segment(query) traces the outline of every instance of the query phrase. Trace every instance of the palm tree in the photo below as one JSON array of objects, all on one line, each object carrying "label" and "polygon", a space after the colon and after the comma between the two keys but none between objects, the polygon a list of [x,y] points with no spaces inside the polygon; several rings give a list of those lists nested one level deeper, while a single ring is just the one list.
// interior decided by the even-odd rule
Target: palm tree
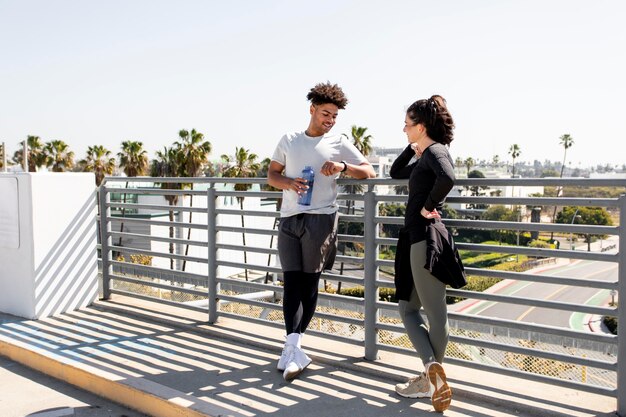
[{"label": "palm tree", "polygon": [[[121,145],[122,151],[117,153],[119,160],[119,166],[123,171],[127,177],[145,176],[149,167],[147,151],[143,149],[143,143],[138,141],[123,141]],[[120,233],[122,233],[124,229],[124,223],[122,220],[120,227]],[[123,193],[123,203],[126,203],[127,194]],[[122,235],[119,238],[118,246],[122,246]],[[122,209],[122,218],[125,218],[125,206]],[[128,188],[128,180],[125,186],[125,188]]]},{"label": "palm tree", "polygon": [[97,145],[88,147],[85,159],[79,161],[79,164],[82,168],[83,172],[95,172],[96,186],[99,187],[106,175],[112,175],[115,168],[115,158],[110,156],[112,153],[101,145]]},{"label": "palm tree", "polygon": [[68,145],[63,140],[54,140],[46,143],[44,148],[45,162],[46,166],[52,169],[53,172],[64,172],[70,170],[74,167],[74,152],[70,150]]},{"label": "palm tree", "polygon": [[[150,170],[150,176],[155,177],[179,177],[181,172],[181,160],[178,148],[174,146],[169,148],[164,147],[163,151],[156,151],[156,158],[152,162]],[[182,187],[182,183],[159,183],[162,189],[180,190]],[[175,194],[171,195],[165,194],[164,196],[170,206],[178,205],[179,195]],[[169,228],[169,235],[170,239],[174,239],[174,229],[171,225]],[[170,222],[174,222],[174,211],[170,208],[169,215]],[[170,254],[174,254],[174,244],[170,240],[169,247]],[[174,260],[170,257],[170,269],[174,270]]]},{"label": "palm tree", "polygon": [[[28,153],[27,158],[28,168],[28,172],[36,172],[38,169],[46,164],[46,156],[44,152],[44,145],[39,136],[27,135],[27,141]],[[16,164],[23,165],[23,148],[14,153],[13,160]]]},{"label": "palm tree", "polygon": [[[174,142],[178,148],[180,153],[182,171],[180,176],[187,177],[196,177],[201,175],[208,163],[208,157],[212,149],[212,144],[208,141],[204,141],[204,135],[193,128],[190,132],[186,130],[180,130],[179,133],[180,142]],[[187,240],[191,240],[191,228],[187,229]],[[183,259],[182,270],[185,271],[187,261]],[[189,246],[187,243],[185,250],[185,256],[188,256]],[[193,193],[190,197],[190,207],[193,207]],[[192,212],[189,212],[189,223],[192,224]],[[193,182],[189,186],[193,191]]]},{"label": "palm tree", "polygon": [[[566,162],[566,156],[568,148],[573,147],[574,141],[570,134],[563,134],[559,139],[561,144],[564,148],[564,155],[559,178],[563,177],[564,170]],[[562,195],[563,187],[558,185],[556,192],[556,197],[560,197]],[[558,208],[555,204],[552,218],[555,222],[556,213]],[[554,236],[554,232],[551,232],[551,241]]]},{"label": "palm tree", "polygon": [[121,145],[122,151],[117,153],[119,160],[119,166],[123,171],[127,177],[145,176],[148,170],[148,160],[147,151],[143,149],[143,143],[138,141],[123,141]]},{"label": "palm tree", "polygon": [[471,157],[467,157],[463,162],[467,170],[467,174],[469,177],[469,173],[471,169],[475,164],[475,160]]},{"label": "palm tree", "polygon": [[498,167],[500,163],[500,158],[497,154],[492,157],[492,164],[496,167]]},{"label": "palm tree", "polygon": [[564,148],[564,153],[563,162],[560,173],[560,178],[562,178],[566,161],[566,159],[567,149],[568,149],[573,146],[574,142],[573,138],[568,134],[564,134],[558,139],[560,139],[560,143]]},{"label": "palm tree", "polygon": [[[223,173],[223,177],[240,178],[247,178],[256,177],[261,167],[257,161],[258,157],[255,153],[250,153],[247,149],[236,147],[235,156],[223,155],[221,157],[224,162],[226,167]],[[252,184],[235,184],[234,191],[246,191],[251,188]],[[245,224],[243,212],[243,205],[244,197],[237,197],[242,212],[241,221],[242,228],[245,228]],[[244,248],[246,245],[245,232],[242,232],[243,244]],[[247,264],[247,253],[244,249],[244,263]],[[245,273],[245,279],[248,280],[248,271],[246,268]]]},{"label": "palm tree", "polygon": [[521,154],[521,149],[518,144],[513,144],[509,149],[508,153],[511,155],[512,159],[512,177],[516,176],[515,175],[515,161]]}]

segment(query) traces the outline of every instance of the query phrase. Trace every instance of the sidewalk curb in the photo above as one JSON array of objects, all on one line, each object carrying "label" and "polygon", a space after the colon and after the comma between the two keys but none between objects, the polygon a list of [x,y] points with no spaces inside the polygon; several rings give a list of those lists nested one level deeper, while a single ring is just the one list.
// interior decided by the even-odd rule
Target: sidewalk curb
[{"label": "sidewalk curb", "polygon": [[38,352],[36,347],[19,346],[23,343],[13,343],[6,341],[4,337],[0,337],[0,354],[18,363],[97,395],[137,411],[156,417],[213,417],[238,416],[237,413],[204,403],[198,404],[195,398],[186,394],[142,378],[122,378],[108,372],[47,352]]}]

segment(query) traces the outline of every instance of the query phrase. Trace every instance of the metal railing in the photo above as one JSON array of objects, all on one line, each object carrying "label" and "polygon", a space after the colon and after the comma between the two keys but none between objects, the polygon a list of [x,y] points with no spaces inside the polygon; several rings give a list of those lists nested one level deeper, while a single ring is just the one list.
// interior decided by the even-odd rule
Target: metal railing
[{"label": "metal railing", "polygon": [[[487,254],[500,260],[522,257],[553,265],[548,272],[526,271],[516,272],[466,265],[466,271],[474,282],[489,280],[500,282],[487,291],[448,288],[448,297],[463,301],[450,305],[450,341],[445,361],[469,367],[567,387],[617,398],[619,415],[626,415],[626,395],[618,393],[626,387],[626,365],[618,359],[626,350],[626,343],[616,335],[579,329],[556,322],[540,324],[521,320],[528,314],[539,312],[549,317],[563,311],[573,320],[614,316],[626,324],[626,313],[615,304],[606,305],[607,296],[620,294],[626,285],[624,252],[618,250],[625,241],[626,198],[500,197],[450,196],[446,202],[451,205],[542,207],[552,206],[603,207],[619,213],[619,227],[523,221],[490,221],[471,219],[444,219],[446,226],[459,232],[472,230],[547,233],[559,236],[597,236],[608,245],[591,251],[560,248],[535,248],[527,246],[456,242],[463,256]],[[247,184],[254,188],[265,184],[265,179],[199,178],[108,178],[100,188],[102,271],[103,299],[119,294],[207,312],[210,324],[225,316],[282,328],[282,290],[276,246],[279,191],[233,191],[233,184]],[[339,180],[340,186],[363,185],[365,193],[340,194],[339,202],[348,202],[354,212],[340,215],[339,243],[353,249],[338,255],[334,269],[321,276],[328,292],[320,291],[317,313],[307,332],[363,346],[365,359],[376,359],[379,350],[402,352],[413,351],[392,301],[380,299],[381,292],[393,287],[393,260],[389,257],[397,239],[380,235],[382,227],[403,224],[403,218],[380,216],[379,205],[406,202],[407,196],[384,193],[407,182],[389,179]],[[626,187],[626,180],[578,179],[459,179],[458,187],[576,187]],[[515,320],[495,314],[482,314],[477,307],[524,311]],[[558,293],[592,292],[593,296],[584,302],[554,299]],[[600,263],[603,267],[585,277],[575,277],[576,267]],[[350,224],[362,225],[362,234],[347,233]],[[353,297],[332,292],[339,286],[354,292]],[[123,195],[133,195],[133,203],[124,202]],[[531,286],[536,293],[524,294],[524,288]]]}]

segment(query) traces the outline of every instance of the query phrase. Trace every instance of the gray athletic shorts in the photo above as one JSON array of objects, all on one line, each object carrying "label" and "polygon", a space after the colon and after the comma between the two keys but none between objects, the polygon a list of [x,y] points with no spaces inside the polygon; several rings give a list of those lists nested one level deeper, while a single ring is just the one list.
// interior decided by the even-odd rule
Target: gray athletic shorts
[{"label": "gray athletic shorts", "polygon": [[307,273],[315,273],[332,268],[337,252],[337,227],[338,217],[336,213],[330,214],[302,214],[281,218],[279,225],[278,242],[277,246],[281,265],[283,271],[301,271]]}]

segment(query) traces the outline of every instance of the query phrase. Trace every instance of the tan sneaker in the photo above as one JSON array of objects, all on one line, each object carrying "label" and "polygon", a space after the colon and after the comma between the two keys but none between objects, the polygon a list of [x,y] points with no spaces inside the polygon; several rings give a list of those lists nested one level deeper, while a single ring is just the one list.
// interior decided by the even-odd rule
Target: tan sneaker
[{"label": "tan sneaker", "polygon": [[443,368],[441,364],[433,361],[428,367],[426,371],[428,378],[434,389],[431,398],[432,404],[436,412],[442,412],[449,408],[452,396],[452,392],[446,381],[446,376]]},{"label": "tan sneaker", "polygon": [[427,398],[431,396],[430,391],[431,387],[427,377],[423,372],[417,376],[411,378],[405,383],[395,385],[395,390],[397,394],[403,397],[410,398]]}]

